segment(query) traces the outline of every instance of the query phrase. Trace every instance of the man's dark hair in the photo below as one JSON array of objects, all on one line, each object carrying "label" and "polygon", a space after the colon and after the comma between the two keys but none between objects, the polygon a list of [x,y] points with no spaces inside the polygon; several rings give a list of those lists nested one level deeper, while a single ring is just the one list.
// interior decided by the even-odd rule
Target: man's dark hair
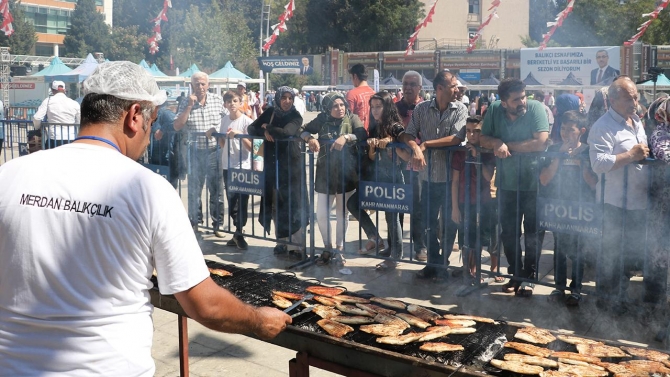
[{"label": "man's dark hair", "polygon": [[454,74],[447,70],[443,70],[438,73],[435,77],[433,81],[433,86],[434,90],[437,90],[438,85],[443,85],[441,86],[447,87],[454,77],[455,77]]},{"label": "man's dark hair", "polygon": [[482,117],[479,115],[471,115],[466,119],[466,123],[471,123],[478,124],[482,121]]},{"label": "man's dark hair", "polygon": [[242,95],[236,90],[228,90],[230,91],[226,91],[223,96],[223,101],[226,102],[232,102],[233,98],[235,98],[235,97],[241,100],[242,99]]},{"label": "man's dark hair", "polygon": [[368,75],[367,75],[365,66],[364,65],[359,63],[354,65],[349,69],[349,73],[356,76],[359,80],[363,81],[367,80]]},{"label": "man's dark hair", "polygon": [[561,115],[561,124],[574,124],[577,128],[581,128],[583,127],[582,120],[582,115],[579,111],[575,110],[571,110],[567,111]]},{"label": "man's dark hair", "polygon": [[510,97],[511,93],[521,92],[525,90],[526,85],[520,79],[516,78],[506,78],[501,81],[498,87],[498,93],[501,101],[506,101]]},{"label": "man's dark hair", "polygon": [[106,123],[113,124],[119,121],[124,111],[128,111],[133,104],[137,103],[140,105],[141,111],[146,123],[150,124],[155,107],[152,102],[144,101],[123,100],[111,95],[105,94],[89,93],[83,99],[81,105],[81,129],[92,124],[97,124]]}]

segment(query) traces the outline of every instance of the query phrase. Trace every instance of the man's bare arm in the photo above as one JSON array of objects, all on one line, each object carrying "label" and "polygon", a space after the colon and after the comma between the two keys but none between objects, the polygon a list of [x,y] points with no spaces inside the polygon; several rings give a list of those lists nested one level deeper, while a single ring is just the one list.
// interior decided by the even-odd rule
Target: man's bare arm
[{"label": "man's bare arm", "polygon": [[421,144],[426,148],[433,148],[450,146],[454,146],[459,144],[463,141],[455,135],[452,135],[438,139],[431,140],[425,141]]},{"label": "man's bare arm", "polygon": [[507,143],[508,147],[511,152],[540,152],[545,150],[547,145],[548,135],[548,131],[539,132],[533,133],[533,138],[531,139],[518,142],[513,142]]}]

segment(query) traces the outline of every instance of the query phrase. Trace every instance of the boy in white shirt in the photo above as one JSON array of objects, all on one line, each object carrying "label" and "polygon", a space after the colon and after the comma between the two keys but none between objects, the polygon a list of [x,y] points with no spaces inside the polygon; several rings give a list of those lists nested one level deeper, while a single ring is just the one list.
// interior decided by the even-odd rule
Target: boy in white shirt
[{"label": "boy in white shirt", "polygon": [[[251,170],[251,159],[252,139],[243,139],[235,138],[236,134],[246,135],[248,125],[252,123],[252,119],[245,115],[242,111],[243,102],[240,93],[236,91],[228,91],[223,95],[224,107],[229,111],[229,115],[222,118],[219,133],[227,135],[218,139],[221,150],[221,166],[223,170],[223,178],[226,189],[226,194],[230,216],[236,229],[232,239],[227,242],[226,246],[236,246],[243,251],[249,246],[241,233],[248,219],[248,208],[249,194],[230,193],[228,189],[228,169],[242,169]],[[213,127],[207,131],[208,138],[217,130]]]}]

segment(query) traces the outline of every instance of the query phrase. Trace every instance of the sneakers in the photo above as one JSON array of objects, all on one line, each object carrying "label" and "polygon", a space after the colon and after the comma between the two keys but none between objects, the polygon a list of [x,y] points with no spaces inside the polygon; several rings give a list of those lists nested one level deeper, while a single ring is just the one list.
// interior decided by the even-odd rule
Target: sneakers
[{"label": "sneakers", "polygon": [[234,235],[232,239],[235,243],[238,249],[242,250],[246,250],[248,248],[248,244],[242,235]]},{"label": "sneakers", "polygon": [[427,261],[427,249],[423,248],[415,252],[415,259],[418,261],[424,262]]}]

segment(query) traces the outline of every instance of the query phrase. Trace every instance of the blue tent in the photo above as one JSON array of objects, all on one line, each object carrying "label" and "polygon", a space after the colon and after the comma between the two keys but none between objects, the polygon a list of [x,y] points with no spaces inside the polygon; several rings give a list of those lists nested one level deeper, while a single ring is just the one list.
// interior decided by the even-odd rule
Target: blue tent
[{"label": "blue tent", "polygon": [[209,75],[210,78],[217,78],[238,79],[242,80],[246,79],[250,79],[250,77],[235,68],[229,60],[224,66],[224,67],[217,71]]},{"label": "blue tent", "polygon": [[67,73],[62,75],[55,76],[51,79],[56,80],[61,80],[67,82],[81,82],[83,81],[94,72],[98,65],[97,60],[89,53],[84,61],[79,66]]},{"label": "blue tent", "polygon": [[158,69],[158,68],[154,62],[150,68],[150,73],[155,77],[167,77],[167,75]]},{"label": "blue tent", "polygon": [[68,73],[72,71],[72,68],[67,67],[56,55],[51,61],[49,66],[42,70],[30,76],[35,77],[43,76],[48,81],[52,81],[54,76],[62,75]]},{"label": "blue tent", "polygon": [[148,70],[152,69],[151,68],[148,64],[144,59],[142,59],[139,64],[142,67]]},{"label": "blue tent", "polygon": [[[670,79],[669,79],[663,74],[658,75],[656,86],[670,86]],[[646,87],[652,88],[654,84],[652,80],[649,80],[639,85]]]},{"label": "blue tent", "polygon": [[195,65],[197,64],[192,64],[187,70],[178,75],[180,77],[191,77],[194,73],[199,72],[200,72],[200,69]]}]

